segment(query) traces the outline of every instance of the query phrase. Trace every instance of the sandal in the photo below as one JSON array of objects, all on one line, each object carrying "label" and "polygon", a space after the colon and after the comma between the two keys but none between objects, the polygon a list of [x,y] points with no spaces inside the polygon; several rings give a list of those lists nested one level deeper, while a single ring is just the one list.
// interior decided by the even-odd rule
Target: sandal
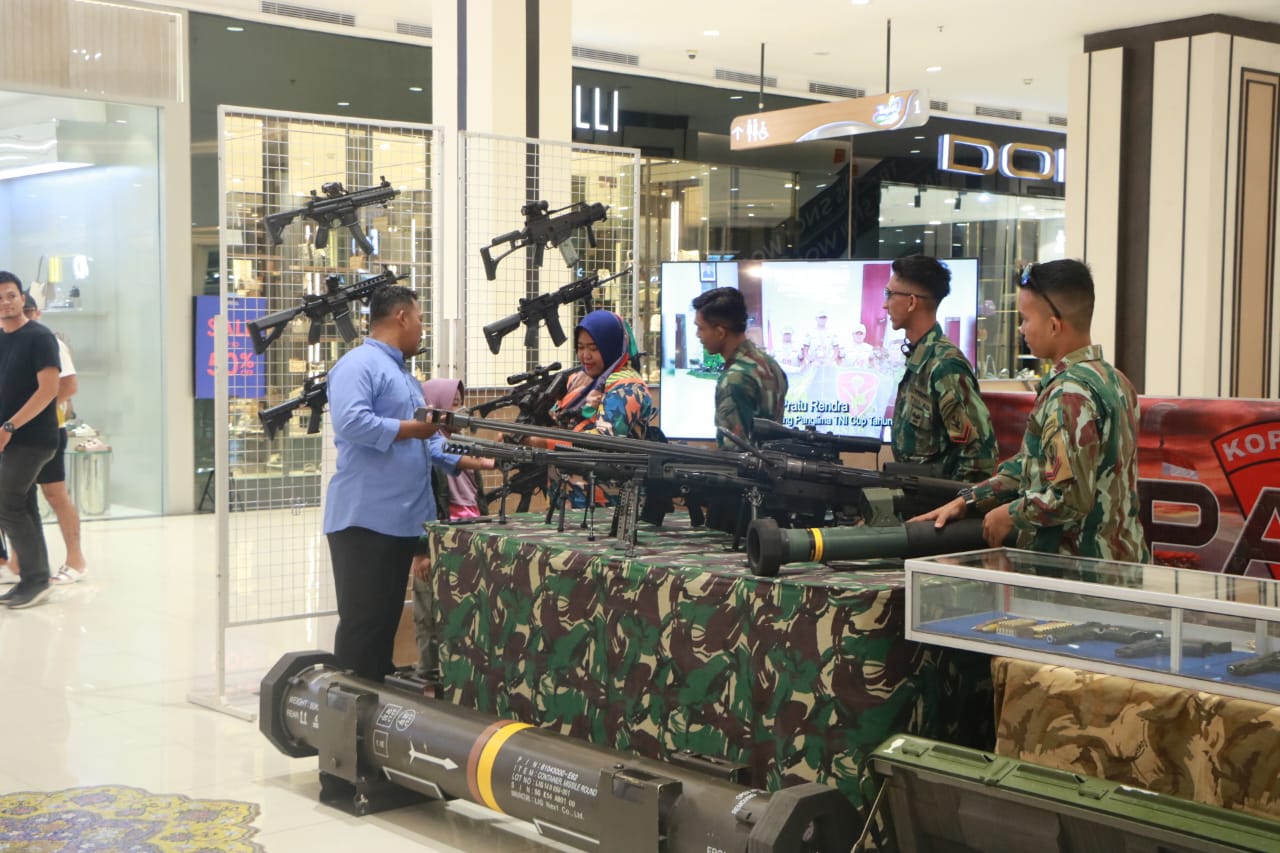
[{"label": "sandal", "polygon": [[78,569],[65,565],[60,567],[57,573],[50,578],[50,582],[54,584],[65,585],[75,583],[82,580],[88,568]]}]

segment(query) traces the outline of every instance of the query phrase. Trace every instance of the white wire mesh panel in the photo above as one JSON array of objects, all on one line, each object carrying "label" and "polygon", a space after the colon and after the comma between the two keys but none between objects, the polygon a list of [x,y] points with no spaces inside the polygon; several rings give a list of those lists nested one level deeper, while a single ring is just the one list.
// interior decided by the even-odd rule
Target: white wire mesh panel
[{"label": "white wire mesh panel", "polygon": [[[419,293],[423,316],[430,318],[433,286],[432,201],[438,185],[438,136],[428,127],[351,121],[319,116],[223,108],[220,112],[220,172],[224,197],[222,237],[222,309],[228,328],[219,363],[228,364],[224,395],[218,397],[227,422],[225,458],[217,473],[225,482],[225,558],[224,627],[327,614],[336,609],[327,545],[321,532],[323,472],[333,469],[332,443],[306,404],[281,417],[272,437],[259,414],[301,396],[307,379],[319,379],[345,351],[359,344],[366,331],[367,306],[357,301],[350,307],[357,338],[344,342],[331,316],[318,322],[302,314],[284,326],[263,354],[255,356],[248,321],[302,306],[304,294],[322,294],[330,284],[349,286],[392,269]],[[323,249],[317,246],[317,224],[299,216],[283,226],[281,245],[274,245],[262,223],[264,216],[299,209],[328,182],[340,182],[349,192],[377,186],[384,177],[400,194],[386,204],[358,208],[359,224],[376,251],[366,258],[346,227],[333,228]],[[427,351],[412,364],[419,375],[431,362],[431,329],[423,342]]]},{"label": "white wire mesh panel", "polygon": [[[590,273],[603,279],[629,268],[636,253],[639,152],[635,150],[466,133],[461,135],[464,206],[462,241],[464,245],[466,369],[468,404],[505,387],[505,377],[536,365],[560,361],[566,368],[574,364],[573,328],[583,315],[582,303],[561,306],[557,314],[567,340],[556,346],[544,324],[537,327],[535,347],[525,348],[526,330],[523,326],[502,338],[498,355],[492,353],[482,328],[519,311],[519,299],[550,293]],[[577,203],[607,205],[607,219],[592,224],[596,245],[591,247],[584,229],[573,232],[570,251],[578,253],[574,266],[569,266],[561,249],[546,248],[541,266],[535,265],[533,249],[520,249],[498,262],[495,280],[487,280],[480,249],[499,236],[525,228],[521,207],[544,199],[552,211]],[[636,316],[634,272],[595,290],[593,307],[617,311],[634,324]],[[509,242],[491,248],[494,258],[510,247]]]}]

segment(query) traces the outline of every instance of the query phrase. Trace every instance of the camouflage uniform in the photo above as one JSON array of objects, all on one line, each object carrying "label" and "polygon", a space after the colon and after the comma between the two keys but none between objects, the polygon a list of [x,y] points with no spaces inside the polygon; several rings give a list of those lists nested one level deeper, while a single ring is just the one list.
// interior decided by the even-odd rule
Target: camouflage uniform
[{"label": "camouflage uniform", "polygon": [[1125,375],[1103,360],[1101,347],[1093,345],[1073,351],[1057,363],[1041,384],[1039,394],[1030,414],[1019,454],[1000,464],[994,476],[973,489],[980,509],[1012,501],[1010,511],[1018,548],[1130,562],[1149,562],[1151,555],[1139,520],[1137,442],[1139,407],[1135,390]]},{"label": "camouflage uniform", "polygon": [[943,478],[976,482],[990,477],[995,470],[997,449],[994,431],[987,408],[980,395],[974,371],[962,352],[943,335],[940,325],[936,324],[918,341],[906,363],[906,371],[899,385],[892,427],[892,448],[895,461],[919,464],[941,464]]},{"label": "camouflage uniform", "polygon": [[[715,397],[716,402],[715,423],[741,438],[751,439],[752,418],[759,417],[782,421],[788,385],[786,374],[778,363],[762,349],[745,339],[727,360],[725,370],[717,382]],[[723,449],[726,445],[726,440],[717,433],[717,443]]]}]

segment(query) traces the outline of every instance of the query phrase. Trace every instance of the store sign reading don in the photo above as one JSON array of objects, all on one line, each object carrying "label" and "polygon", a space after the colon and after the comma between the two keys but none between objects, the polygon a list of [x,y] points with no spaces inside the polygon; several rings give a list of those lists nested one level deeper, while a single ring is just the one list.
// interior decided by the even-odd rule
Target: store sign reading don
[{"label": "store sign reading don", "polygon": [[745,115],[734,118],[730,127],[731,151],[833,138],[920,126],[929,119],[928,102],[919,90],[908,90],[861,98]]},{"label": "store sign reading don", "polygon": [[[1020,142],[1007,143],[998,146],[994,141],[944,133],[939,138],[938,169],[965,174],[988,175],[998,173],[1008,178],[1059,182],[1065,182],[1065,149]],[[978,164],[958,162],[958,156],[978,160]],[[1015,156],[1022,165],[1014,165]]]}]

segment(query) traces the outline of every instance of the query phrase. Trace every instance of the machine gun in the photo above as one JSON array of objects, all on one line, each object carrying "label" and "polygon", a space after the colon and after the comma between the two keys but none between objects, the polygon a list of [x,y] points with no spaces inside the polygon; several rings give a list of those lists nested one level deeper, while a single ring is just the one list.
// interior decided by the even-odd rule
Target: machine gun
[{"label": "machine gun", "polygon": [[1230,664],[1227,669],[1230,674],[1246,676],[1267,672],[1280,672],[1280,651],[1254,657],[1251,659]]},{"label": "machine gun", "polygon": [[484,336],[492,353],[498,354],[504,337],[524,323],[525,327],[525,349],[534,350],[537,346],[537,330],[539,323],[544,323],[554,344],[559,347],[567,338],[559,318],[559,309],[561,305],[582,301],[586,312],[594,310],[593,293],[596,288],[631,272],[631,267],[603,280],[593,273],[549,293],[519,300],[519,308],[517,312],[483,327]]},{"label": "machine gun", "polygon": [[[522,424],[488,421],[453,412],[423,409],[416,416],[440,422],[452,430],[471,428],[503,432],[514,436],[547,438],[588,449],[608,452],[643,454],[649,462],[642,479],[673,481],[695,486],[735,490],[744,498],[740,509],[753,520],[767,494],[790,512],[801,511],[807,517],[812,516],[812,506],[855,507],[860,517],[875,526],[900,523],[892,511],[905,495],[929,495],[935,506],[953,497],[965,483],[917,477],[890,477],[874,471],[865,471],[831,463],[796,458],[777,451],[764,451],[735,438],[748,451],[739,453],[585,433]],[[739,537],[746,532],[746,520],[738,525]]]},{"label": "machine gun", "polygon": [[321,800],[359,815],[426,801],[459,798],[533,824],[540,835],[574,849],[615,853],[705,853],[709,850],[766,853],[848,853],[856,839],[855,814],[843,792],[817,783],[802,783],[771,792],[747,787],[746,767],[690,752],[666,762],[627,754],[513,720],[501,720],[453,703],[424,697],[425,682],[389,677],[384,683],[358,678],[338,668],[332,654],[302,650],[284,655],[260,682],[259,731],[283,754],[295,758],[318,757]]},{"label": "machine gun", "polygon": [[259,412],[259,418],[264,428],[268,440],[273,439],[280,428],[291,419],[295,410],[305,407],[311,411],[306,434],[317,434],[321,427],[321,415],[327,403],[327,373],[305,378],[302,392],[298,397],[288,400],[268,409]]},{"label": "machine gun", "polygon": [[[645,470],[648,460],[643,455],[586,451],[569,448],[548,449],[472,438],[452,438],[445,446],[445,452],[493,458],[504,480],[499,494],[500,500],[499,523],[506,524],[506,497],[510,492],[510,472],[518,467],[539,469],[545,478],[547,469],[556,469],[562,479],[569,473],[580,473],[588,478],[587,495],[594,495],[597,482],[627,483],[635,479],[636,472]],[[559,533],[564,531],[568,493],[560,488],[560,494],[549,502],[546,523],[559,511]],[[594,541],[594,500],[587,500],[582,527],[589,529],[589,539]],[[616,512],[611,535],[617,535],[621,519]]]},{"label": "machine gun", "polygon": [[[577,265],[578,253],[571,243],[567,242],[576,229],[585,227],[590,247],[595,248],[596,242],[591,224],[606,219],[608,207],[602,204],[578,202],[550,212],[548,201],[540,200],[522,205],[520,212],[525,219],[525,228],[494,237],[490,244],[480,250],[487,280],[495,280],[498,262],[522,247],[534,246],[533,264],[540,267],[543,262],[545,246],[559,247],[568,267]],[[510,248],[495,258],[491,253],[492,248],[509,242]]]},{"label": "machine gun", "polygon": [[323,197],[312,189],[310,201],[303,207],[267,215],[262,221],[274,246],[283,242],[283,229],[300,215],[318,224],[314,239],[314,247],[321,250],[327,246],[330,229],[338,225],[345,226],[366,256],[374,255],[374,247],[359,225],[358,208],[376,204],[384,205],[399,194],[383,176],[379,185],[363,190],[346,191],[340,182],[330,182],[322,184]]},{"label": "machine gun", "polygon": [[752,427],[752,439],[760,444],[760,450],[776,450],[793,456],[839,463],[841,453],[879,453],[883,443],[879,438],[856,436],[844,436],[818,431],[812,427],[800,429],[788,427],[775,421],[759,418],[755,418]]},{"label": "machine gun", "polygon": [[326,316],[332,315],[336,326],[343,339],[349,342],[355,339],[357,334],[350,316],[350,302],[357,300],[367,302],[378,289],[404,278],[388,268],[382,274],[345,286],[341,276],[331,275],[326,278],[326,292],[322,294],[304,294],[301,305],[255,319],[247,324],[255,354],[262,354],[284,331],[288,323],[300,315],[306,315],[311,321],[307,339],[309,344],[319,343],[323,322]]}]

